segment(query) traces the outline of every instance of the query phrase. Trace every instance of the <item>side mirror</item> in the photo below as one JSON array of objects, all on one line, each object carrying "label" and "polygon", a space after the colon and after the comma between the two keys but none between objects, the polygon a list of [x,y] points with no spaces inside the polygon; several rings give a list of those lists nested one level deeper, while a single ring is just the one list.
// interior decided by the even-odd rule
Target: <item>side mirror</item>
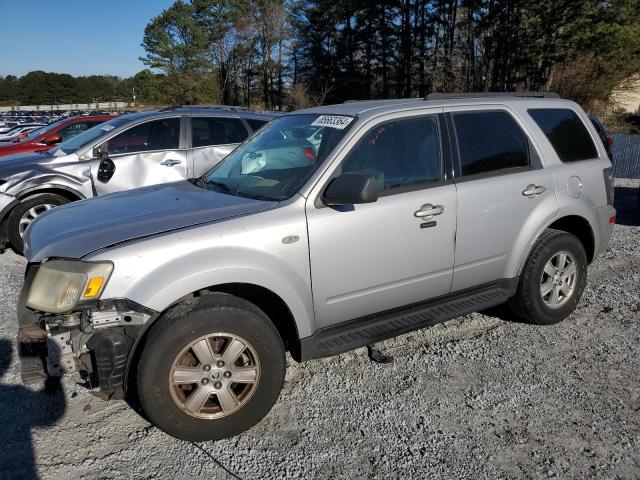
[{"label": "side mirror", "polygon": [[52,133],[44,137],[43,142],[44,144],[49,146],[59,144],[62,140],[60,135],[56,133]]},{"label": "side mirror", "polygon": [[93,156],[94,158],[98,158],[102,160],[104,160],[108,158],[108,153],[107,144],[105,143],[99,146],[98,146],[93,149]]},{"label": "side mirror", "polygon": [[341,175],[333,180],[327,187],[321,199],[326,205],[333,206],[349,204],[359,204],[376,202],[380,193],[378,185],[373,175],[354,172],[349,172]]}]

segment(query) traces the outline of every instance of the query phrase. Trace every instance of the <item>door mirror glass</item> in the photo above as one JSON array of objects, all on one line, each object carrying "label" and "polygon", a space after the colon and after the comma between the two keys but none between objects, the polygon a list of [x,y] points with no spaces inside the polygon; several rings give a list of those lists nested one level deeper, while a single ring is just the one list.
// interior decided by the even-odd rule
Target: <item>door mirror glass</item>
[{"label": "door mirror glass", "polygon": [[46,145],[55,145],[60,143],[61,141],[61,137],[58,133],[53,133],[46,136],[45,137],[42,142]]},{"label": "door mirror glass", "polygon": [[329,184],[324,193],[322,199],[325,204],[330,206],[335,205],[355,204],[372,203],[377,201],[380,192],[379,187],[374,176],[372,175],[355,172],[343,173]]}]

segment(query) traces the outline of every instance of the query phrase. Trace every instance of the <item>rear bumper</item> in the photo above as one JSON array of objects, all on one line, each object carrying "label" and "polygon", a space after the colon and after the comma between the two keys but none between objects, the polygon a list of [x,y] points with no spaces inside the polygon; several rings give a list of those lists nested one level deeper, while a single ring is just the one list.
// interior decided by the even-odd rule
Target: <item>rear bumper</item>
[{"label": "rear bumper", "polygon": [[607,247],[615,224],[616,210],[613,206],[609,205],[604,206],[596,209],[596,217],[598,225],[599,235],[599,243],[597,247],[596,255],[602,253]]}]

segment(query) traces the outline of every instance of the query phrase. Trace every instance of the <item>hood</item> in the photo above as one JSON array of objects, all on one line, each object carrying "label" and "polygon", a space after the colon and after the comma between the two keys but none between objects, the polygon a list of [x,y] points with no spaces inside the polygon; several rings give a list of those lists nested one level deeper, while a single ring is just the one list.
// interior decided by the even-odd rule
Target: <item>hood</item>
[{"label": "hood", "polygon": [[96,250],[130,240],[246,214],[254,213],[274,207],[278,203],[229,195],[194,186],[188,181],[148,187],[102,196],[65,205],[46,212],[31,225],[25,235],[25,255],[29,261],[36,262],[48,257],[80,258]]},{"label": "hood", "polygon": [[47,162],[55,158],[48,153],[24,152],[0,157],[0,169],[11,168],[13,169],[18,168],[24,169],[39,163]]}]

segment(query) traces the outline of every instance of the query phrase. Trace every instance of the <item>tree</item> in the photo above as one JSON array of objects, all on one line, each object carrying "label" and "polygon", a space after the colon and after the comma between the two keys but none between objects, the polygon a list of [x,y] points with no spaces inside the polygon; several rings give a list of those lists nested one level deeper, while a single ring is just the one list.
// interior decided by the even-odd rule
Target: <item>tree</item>
[{"label": "tree", "polygon": [[166,75],[166,81],[162,86],[162,90],[176,103],[190,104],[209,101],[216,92],[211,88],[206,88],[206,77],[212,74],[212,67],[207,55],[209,48],[209,34],[198,16],[198,11],[192,4],[177,0],[173,5],[151,20],[145,29],[142,45],[146,51],[146,56],[141,58],[142,62],[152,68],[161,70]]}]

